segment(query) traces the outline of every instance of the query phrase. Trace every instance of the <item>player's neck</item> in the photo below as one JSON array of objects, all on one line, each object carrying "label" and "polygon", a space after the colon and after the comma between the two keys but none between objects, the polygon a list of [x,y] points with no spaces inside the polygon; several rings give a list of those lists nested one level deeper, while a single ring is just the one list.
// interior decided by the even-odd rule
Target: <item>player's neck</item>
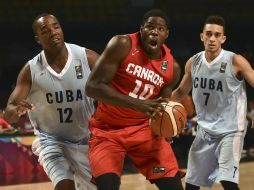
[{"label": "player's neck", "polygon": [[58,62],[63,63],[65,64],[68,58],[68,51],[66,47],[64,45],[64,49],[63,47],[60,51],[55,52],[51,52],[43,51],[45,52],[45,56],[49,65],[54,65],[55,63],[59,64],[60,63]]},{"label": "player's neck", "polygon": [[214,51],[205,51],[205,57],[208,63],[212,62],[221,52],[223,50],[220,48],[219,50],[212,52]]}]

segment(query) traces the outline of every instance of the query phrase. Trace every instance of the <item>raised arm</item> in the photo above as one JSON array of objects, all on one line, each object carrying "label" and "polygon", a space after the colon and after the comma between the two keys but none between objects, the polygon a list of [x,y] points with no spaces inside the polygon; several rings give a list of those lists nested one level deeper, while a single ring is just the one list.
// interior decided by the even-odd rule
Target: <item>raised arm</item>
[{"label": "raised arm", "polygon": [[31,75],[30,68],[29,64],[26,64],[22,69],[19,74],[17,80],[16,86],[14,90],[10,96],[5,111],[4,115],[4,119],[10,123],[16,123],[21,115],[27,114],[26,113],[26,112],[32,109],[33,105],[30,103],[26,101],[26,99],[30,91],[31,87]]},{"label": "raised arm", "polygon": [[185,72],[183,77],[179,85],[172,93],[172,94],[171,98],[177,101],[181,101],[184,97],[184,96],[188,95],[192,88],[192,84],[191,71],[192,59],[189,59],[186,64],[185,67]]}]

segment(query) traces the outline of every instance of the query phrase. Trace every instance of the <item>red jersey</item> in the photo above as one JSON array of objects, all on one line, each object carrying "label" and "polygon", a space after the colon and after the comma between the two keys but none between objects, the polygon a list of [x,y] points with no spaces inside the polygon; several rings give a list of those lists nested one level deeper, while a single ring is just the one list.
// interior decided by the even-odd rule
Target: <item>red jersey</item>
[{"label": "red jersey", "polygon": [[[142,46],[140,36],[140,32],[132,34],[128,34],[132,42],[132,46],[131,50],[127,56],[120,65],[117,72],[115,76],[109,85],[121,93],[130,96],[134,98],[145,99],[153,99],[157,97],[161,89],[166,85],[170,84],[173,79],[173,58],[170,51],[164,43],[163,47],[164,55],[161,59],[155,60],[149,59],[144,50]],[[123,128],[129,126],[140,125],[147,124],[149,118],[144,114],[133,109],[112,105],[104,103],[99,101],[97,109],[94,115],[94,119],[100,120],[107,125],[107,129],[116,129]],[[101,128],[105,128],[105,125],[102,126],[95,126]]]}]

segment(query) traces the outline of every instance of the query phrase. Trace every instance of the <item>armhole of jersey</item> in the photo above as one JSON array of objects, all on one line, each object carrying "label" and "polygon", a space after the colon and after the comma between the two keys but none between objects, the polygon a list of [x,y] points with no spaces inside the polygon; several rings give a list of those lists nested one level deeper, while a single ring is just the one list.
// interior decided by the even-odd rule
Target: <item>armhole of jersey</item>
[{"label": "armhole of jersey", "polygon": [[195,56],[194,54],[191,58],[192,63],[191,66],[191,78],[193,76],[194,68]]},{"label": "armhole of jersey", "polygon": [[230,63],[229,67],[230,65],[230,72],[235,81],[236,81],[240,84],[242,84],[244,82],[244,78],[241,80],[238,79],[233,71],[233,56],[236,54],[232,52],[230,58],[229,62],[230,61],[229,65]]},{"label": "armhole of jersey", "polygon": [[172,54],[171,53],[170,49],[168,48],[167,47],[164,43],[163,45],[163,48],[166,54],[165,56],[166,58],[170,58],[168,65],[169,66],[168,71],[169,69],[169,73],[170,79],[169,77],[168,83],[172,83],[172,82],[174,78],[174,58]]},{"label": "armhole of jersey", "polygon": [[29,94],[33,91],[34,87],[34,73],[35,73],[34,69],[32,65],[36,63],[33,63],[36,61],[34,60],[38,60],[34,58],[34,59],[28,61],[29,68],[30,68],[31,82],[31,86],[30,90],[28,94]]},{"label": "armhole of jersey", "polygon": [[90,73],[92,69],[90,67],[87,55],[86,50],[86,48],[85,48],[81,51],[85,51],[83,53],[83,57],[82,58],[84,62],[85,66],[85,69],[88,69]]},{"label": "armhole of jersey", "polygon": [[88,70],[91,71],[88,61],[86,52],[86,48],[84,47],[79,46],[74,44],[69,44],[70,49],[72,52],[73,59],[80,59],[83,67],[83,71],[84,70],[90,69]]},{"label": "armhole of jersey", "polygon": [[34,75],[35,71],[33,65],[34,65],[36,60],[38,59],[35,58],[33,59],[28,61],[29,69],[30,69],[31,79],[31,87],[32,87],[34,80]]},{"label": "armhole of jersey", "polygon": [[[130,38],[131,42],[131,48],[129,52],[126,57],[122,60],[122,63],[125,63],[127,59],[128,60],[130,58],[131,54],[134,50],[135,47],[136,49],[137,45],[134,44],[137,43],[137,38],[136,40],[135,34],[128,34],[126,35]],[[133,39],[134,37],[134,41]]]},{"label": "armhole of jersey", "polygon": [[172,55],[170,53],[171,57],[171,61],[169,61],[173,64],[170,64],[170,74],[171,78],[170,79],[170,83],[173,81],[174,77],[174,59]]},{"label": "armhole of jersey", "polygon": [[132,34],[128,34],[129,37],[131,41],[131,49],[129,53],[129,55],[132,51],[136,50],[134,49],[138,47],[138,41],[139,43],[138,38],[138,33],[134,33]]}]

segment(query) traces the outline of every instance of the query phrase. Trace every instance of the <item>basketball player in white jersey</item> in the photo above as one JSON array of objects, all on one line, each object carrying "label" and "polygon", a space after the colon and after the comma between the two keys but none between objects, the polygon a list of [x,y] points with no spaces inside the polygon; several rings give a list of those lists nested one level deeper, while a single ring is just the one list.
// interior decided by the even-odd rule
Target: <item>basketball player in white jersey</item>
[{"label": "basketball player in white jersey", "polygon": [[90,182],[91,177],[89,163],[87,157],[87,152],[88,148],[87,141],[89,134],[87,126],[87,122],[94,111],[94,107],[93,100],[85,95],[85,84],[90,71],[98,57],[97,53],[93,51],[73,44],[65,43],[62,29],[58,20],[55,16],[48,14],[42,14],[35,18],[32,26],[35,34],[35,40],[41,46],[43,50],[26,64],[18,75],[17,84],[8,101],[4,116],[6,120],[12,123],[16,122],[21,115],[28,113],[31,122],[34,127],[36,138],[32,145],[32,149],[35,154],[39,156],[39,162],[43,166],[46,173],[53,183],[55,190],[92,190],[97,188]]},{"label": "basketball player in white jersey", "polygon": [[219,16],[209,16],[206,20],[204,24],[202,33],[200,34],[201,40],[204,44],[205,50],[195,55],[188,60],[185,67],[185,73],[179,87],[172,92],[172,99],[180,100],[192,90],[192,95],[197,115],[198,131],[189,153],[186,181],[186,190],[198,190],[202,186],[211,187],[214,181],[220,182],[225,190],[238,190],[239,174],[239,164],[246,127],[245,123],[247,103],[245,85],[245,80],[254,88],[254,71],[247,60],[243,57],[232,52],[222,49],[222,44],[226,41],[225,30],[225,23],[223,18]]}]

